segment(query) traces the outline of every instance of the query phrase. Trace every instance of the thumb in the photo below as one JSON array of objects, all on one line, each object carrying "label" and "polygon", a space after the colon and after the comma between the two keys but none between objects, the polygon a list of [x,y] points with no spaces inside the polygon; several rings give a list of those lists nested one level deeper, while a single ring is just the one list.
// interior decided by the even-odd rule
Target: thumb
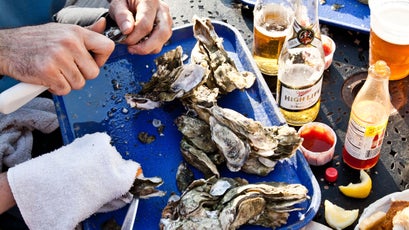
[{"label": "thumb", "polygon": [[90,30],[95,31],[93,32],[103,33],[104,29],[105,31],[106,23],[106,18],[102,17],[99,19],[93,24],[87,27]]},{"label": "thumb", "polygon": [[128,34],[132,32],[134,25],[135,21],[133,13],[129,10],[126,1],[115,1],[115,5],[113,1],[111,4],[111,7],[109,11],[111,16],[112,15],[114,16],[113,17],[120,29],[123,34]]}]

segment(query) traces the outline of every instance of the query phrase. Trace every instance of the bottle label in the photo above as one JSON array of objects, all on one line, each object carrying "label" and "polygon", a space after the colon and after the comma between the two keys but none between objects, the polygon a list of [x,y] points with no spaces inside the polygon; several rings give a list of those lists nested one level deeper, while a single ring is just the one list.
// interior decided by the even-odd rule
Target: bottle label
[{"label": "bottle label", "polygon": [[322,44],[321,43],[320,39],[315,36],[316,35],[314,31],[318,30],[317,24],[314,24],[309,27],[304,27],[300,25],[297,21],[294,21],[293,28],[293,37],[288,40],[288,46],[289,48],[293,48],[301,46],[306,46],[310,45],[316,47],[320,47],[318,46]]},{"label": "bottle label", "polygon": [[379,125],[370,126],[366,126],[360,123],[358,119],[355,115],[351,113],[351,118],[350,118],[345,140],[345,148],[348,153],[352,156],[360,160],[367,160],[377,156],[380,152],[385,133],[386,128],[387,124],[387,120]]},{"label": "bottle label", "polygon": [[311,86],[303,88],[293,88],[289,87],[281,82],[280,83],[280,92],[279,105],[281,108],[293,111],[298,111],[306,109],[311,107],[315,105],[318,101],[320,97],[321,93],[322,79],[323,79],[322,74],[317,82]]}]

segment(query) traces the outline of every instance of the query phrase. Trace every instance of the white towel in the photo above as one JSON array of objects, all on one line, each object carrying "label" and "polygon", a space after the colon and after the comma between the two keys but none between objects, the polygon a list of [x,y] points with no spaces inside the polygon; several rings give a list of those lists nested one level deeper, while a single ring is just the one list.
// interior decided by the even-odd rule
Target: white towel
[{"label": "white towel", "polygon": [[86,135],[65,146],[50,153],[45,154],[11,168],[8,172],[8,179],[11,189],[24,220],[29,228],[33,230],[39,229],[44,230],[50,229],[71,230],[79,223],[87,218],[109,202],[126,194],[132,186],[138,169],[140,165],[133,161],[124,159],[110,143],[111,139],[106,133],[95,133]]},{"label": "white towel", "polygon": [[50,133],[57,129],[59,125],[58,122],[53,101],[51,99],[45,98],[37,97],[21,108],[10,114],[0,114],[0,171],[1,173],[3,164],[10,167],[25,161],[31,159],[31,154],[33,143],[33,138],[32,131],[35,129],[45,133]]}]

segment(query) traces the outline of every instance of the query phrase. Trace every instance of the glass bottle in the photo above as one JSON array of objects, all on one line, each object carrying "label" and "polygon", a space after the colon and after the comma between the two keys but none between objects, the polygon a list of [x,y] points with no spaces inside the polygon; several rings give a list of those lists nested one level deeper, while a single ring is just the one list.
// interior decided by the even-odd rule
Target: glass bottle
[{"label": "glass bottle", "polygon": [[383,142],[385,132],[391,109],[391,104],[388,86],[389,82],[390,70],[385,61],[378,61],[369,67],[367,79],[364,84],[356,96],[352,104],[350,117],[343,150],[343,159],[346,164],[355,169],[369,169],[376,165],[379,159],[381,147]]},{"label": "glass bottle", "polygon": [[319,27],[318,8],[318,0],[296,0],[295,7],[295,19],[293,24],[292,33],[285,42],[279,58],[279,64],[277,86],[277,103],[282,113],[288,124],[295,126],[301,126],[304,124],[315,120],[319,111],[323,72],[324,70],[324,55]]},{"label": "glass bottle", "polygon": [[257,0],[253,12],[254,17],[253,36],[253,42],[252,53],[255,61],[262,73],[266,75],[266,80],[270,87],[271,79],[277,80],[271,76],[277,76],[278,66],[278,59],[286,37],[289,35],[292,28],[292,24],[294,19],[294,9],[291,0]]}]

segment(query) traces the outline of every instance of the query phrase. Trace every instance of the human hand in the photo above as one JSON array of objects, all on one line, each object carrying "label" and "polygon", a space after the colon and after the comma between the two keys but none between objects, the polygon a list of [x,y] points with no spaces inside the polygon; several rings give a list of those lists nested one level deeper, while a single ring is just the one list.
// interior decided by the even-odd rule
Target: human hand
[{"label": "human hand", "polygon": [[111,16],[117,23],[123,34],[127,35],[127,38],[122,42],[128,45],[128,50],[130,53],[142,55],[159,53],[164,45],[172,35],[172,19],[169,10],[169,6],[164,2],[160,0],[112,0],[109,11]]},{"label": "human hand", "polygon": [[8,75],[20,81],[44,86],[48,87],[50,92],[59,95],[64,95],[69,93],[73,89],[80,89],[85,85],[85,81],[97,77],[99,73],[99,69],[106,61],[114,48],[114,44],[111,40],[100,34],[101,28],[105,28],[105,19],[102,19],[95,24],[87,29],[75,25],[51,23],[37,26],[31,26],[4,30],[0,30],[0,74]]}]

